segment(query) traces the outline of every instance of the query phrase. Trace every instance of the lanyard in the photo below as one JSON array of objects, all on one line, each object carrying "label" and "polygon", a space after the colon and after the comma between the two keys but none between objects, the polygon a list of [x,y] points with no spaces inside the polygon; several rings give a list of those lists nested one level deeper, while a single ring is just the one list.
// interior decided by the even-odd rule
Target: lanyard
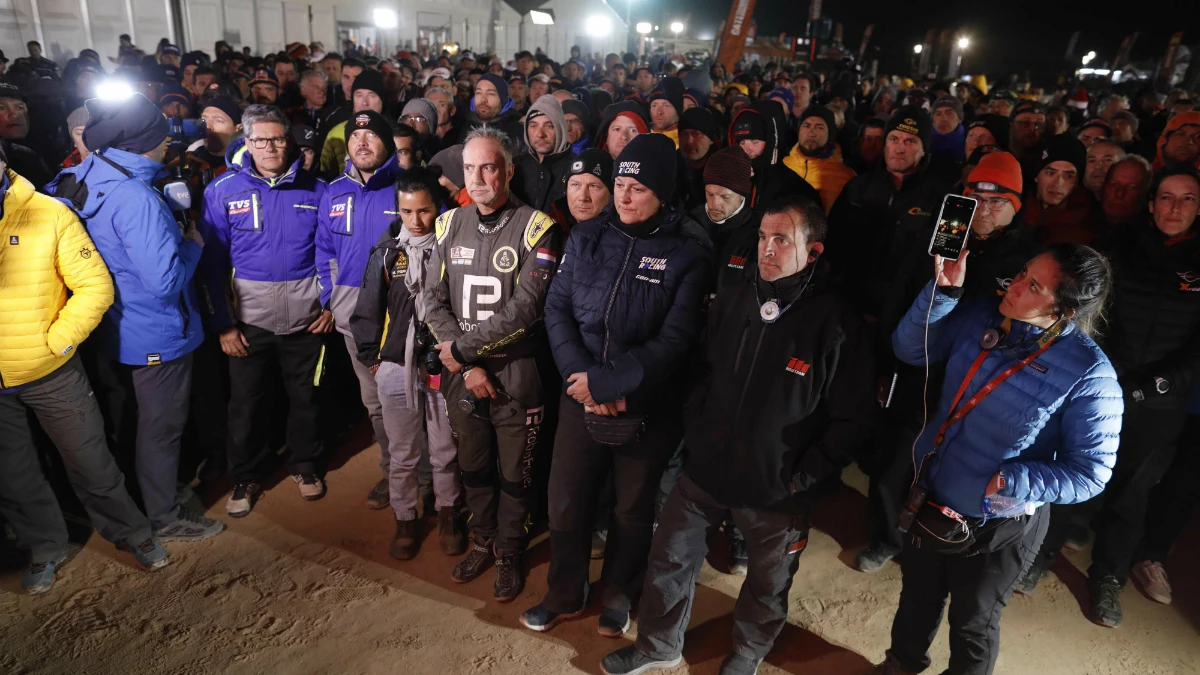
[{"label": "lanyard", "polygon": [[959,408],[959,404],[969,384],[974,378],[990,351],[983,348],[972,364],[962,382],[952,402],[948,416],[939,429],[934,440],[935,448],[943,443],[946,431],[953,424],[964,417],[996,388],[1014,374],[1029,364],[1049,348],[1061,333],[1066,323],[1058,322],[1038,340],[1039,348],[1015,364],[1011,365],[998,376],[986,384]]}]

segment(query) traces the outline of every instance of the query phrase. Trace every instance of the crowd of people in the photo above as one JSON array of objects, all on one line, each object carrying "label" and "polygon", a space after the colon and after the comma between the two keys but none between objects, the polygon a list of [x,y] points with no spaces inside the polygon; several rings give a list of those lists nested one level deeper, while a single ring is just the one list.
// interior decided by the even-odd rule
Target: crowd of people
[{"label": "crowd of people", "polygon": [[[325,496],[325,462],[364,407],[380,452],[380,476],[365,506],[395,512],[391,557],[412,560],[433,528],[454,582],[469,583],[495,567],[494,598],[505,603],[522,596],[531,524],[549,527],[548,593],[519,620],[544,632],[590,605],[589,559],[604,558],[599,634],[619,638],[637,615],[638,639],[603,658],[604,673],[630,675],[679,665],[696,582],[714,530],[724,529],[730,573],[744,575],[723,675],[754,674],[786,622],[789,590],[807,542],[814,506],[853,461],[870,476],[869,515],[857,569],[873,574],[899,555],[904,580],[883,675],[923,672],[949,598],[950,674],[991,674],[999,651],[999,614],[1014,590],[1033,594],[1063,546],[1091,549],[1089,617],[1105,627],[1122,623],[1121,592],[1131,576],[1152,600],[1171,602],[1166,556],[1196,510],[1200,419],[1189,405],[1200,373],[1200,119],[1187,92],[990,89],[982,78],[954,82],[862,77],[851,67],[821,74],[793,64],[683,65],[663,55],[572,55],[562,63],[523,50],[507,62],[492,54],[326,52],[318,42],[259,57],[219,41],[212,55],[162,42],[150,53],[123,37],[113,73],[87,48],[60,70],[35,41],[11,66],[0,51],[0,164],[4,165],[0,306],[0,516],[30,560],[22,584],[31,595],[50,591],[70,549],[62,509],[38,458],[53,455],[97,532],[151,571],[170,562],[164,543],[206,540],[226,527],[187,497],[230,476],[225,516],[247,517],[281,465],[305,501]],[[954,261],[926,252],[947,194],[975,201],[965,251]]]}]

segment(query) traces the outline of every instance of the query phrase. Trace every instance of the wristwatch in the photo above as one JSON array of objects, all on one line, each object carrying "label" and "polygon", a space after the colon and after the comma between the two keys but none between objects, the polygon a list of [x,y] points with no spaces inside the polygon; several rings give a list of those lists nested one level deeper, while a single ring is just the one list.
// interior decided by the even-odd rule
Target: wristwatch
[{"label": "wristwatch", "polygon": [[1155,376],[1153,379],[1156,392],[1161,395],[1168,393],[1170,391],[1171,385],[1169,381],[1164,378]]}]

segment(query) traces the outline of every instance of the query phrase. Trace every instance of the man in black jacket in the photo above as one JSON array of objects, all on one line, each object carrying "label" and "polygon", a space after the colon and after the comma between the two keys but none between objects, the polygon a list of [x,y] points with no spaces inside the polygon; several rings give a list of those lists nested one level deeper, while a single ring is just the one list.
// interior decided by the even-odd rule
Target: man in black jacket
[{"label": "man in black jacket", "polygon": [[813,496],[810,489],[851,461],[850,452],[867,437],[872,413],[872,360],[864,327],[856,312],[827,287],[821,265],[814,265],[823,250],[824,216],[819,203],[792,196],[766,208],[760,230],[758,274],[754,281],[721,290],[709,311],[707,353],[697,367],[699,377],[685,408],[687,458],[684,473],[665,504],[653,542],[641,604],[637,642],[607,655],[601,665],[608,675],[625,675],[678,666],[697,576],[707,551],[706,532],[732,512],[732,519],[745,536],[749,555],[748,576],[734,610],[734,650],[722,664],[719,675],[753,675],[787,619],[787,594],[807,539]]},{"label": "man in black jacket", "polygon": [[492,127],[505,133],[519,150],[524,150],[523,130],[508,91],[508,84],[499,76],[489,73],[481,75],[474,88],[471,110],[464,113],[464,122],[458,142],[464,143],[468,135],[477,128]]},{"label": "man in black jacket", "polygon": [[541,97],[531,106],[525,120],[524,139],[527,148],[526,152],[514,158],[515,170],[512,187],[513,191],[522,201],[536,209],[548,212],[555,201],[564,196],[566,190],[565,179],[572,162],[566,122],[561,105],[554,96]]},{"label": "man in black jacket", "polygon": [[750,159],[737,147],[721,149],[711,157],[704,170],[704,183],[705,203],[693,210],[691,215],[706,231],[714,244],[717,290],[733,285],[744,283],[747,278],[752,278],[757,258],[757,235],[761,217],[749,206],[752,188]]},{"label": "man in black jacket", "polygon": [[761,214],[766,205],[779,198],[792,195],[799,195],[820,204],[820,196],[817,190],[781,162],[787,147],[783,145],[781,128],[783,113],[778,103],[771,101],[760,101],[739,112],[732,122],[729,132],[729,144],[739,146],[752,161],[754,189],[751,206]]}]

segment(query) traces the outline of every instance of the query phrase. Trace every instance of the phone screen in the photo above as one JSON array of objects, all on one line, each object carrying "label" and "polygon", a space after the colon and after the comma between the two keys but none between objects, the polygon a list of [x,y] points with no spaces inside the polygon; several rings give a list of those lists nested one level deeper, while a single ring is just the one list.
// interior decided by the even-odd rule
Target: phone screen
[{"label": "phone screen", "polygon": [[946,195],[942,205],[928,250],[930,255],[940,255],[943,259],[957,260],[965,246],[975,210],[978,204],[974,198],[952,195]]}]

